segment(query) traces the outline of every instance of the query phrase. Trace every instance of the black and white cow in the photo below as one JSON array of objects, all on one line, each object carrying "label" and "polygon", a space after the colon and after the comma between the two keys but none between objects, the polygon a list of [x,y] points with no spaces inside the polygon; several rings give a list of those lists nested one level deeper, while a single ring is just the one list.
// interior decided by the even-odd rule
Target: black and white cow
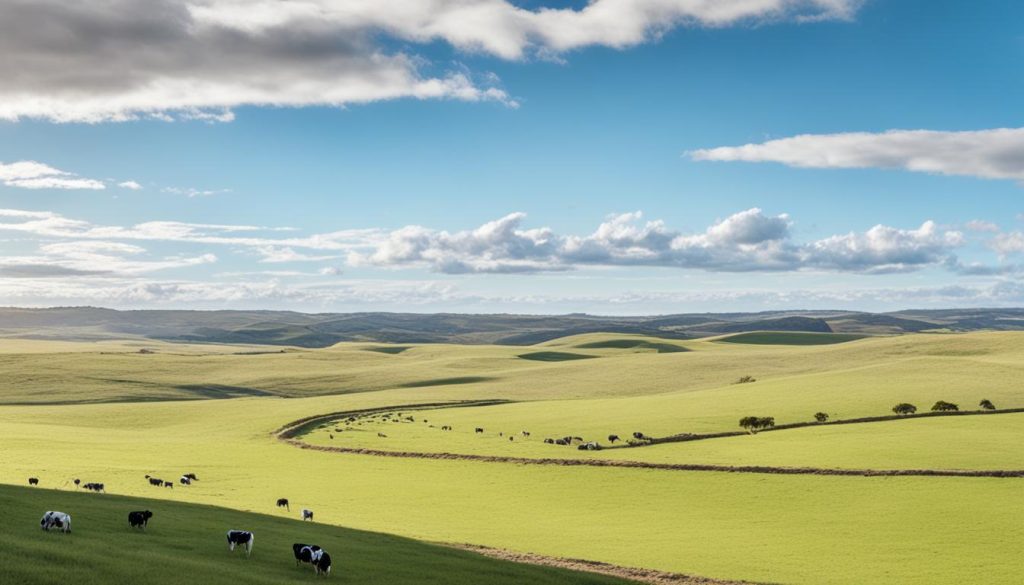
[{"label": "black and white cow", "polygon": [[331,571],[332,561],[330,555],[324,550],[318,560],[314,562],[314,565],[317,575],[329,576]]},{"label": "black and white cow", "polygon": [[302,519],[303,521],[308,520],[313,521],[314,515],[313,511],[308,509],[303,509],[302,512]]},{"label": "black and white cow", "polygon": [[51,528],[56,528],[65,533],[71,533],[71,515],[57,511],[47,511],[40,521],[41,529],[48,532]]},{"label": "black and white cow", "polygon": [[179,480],[182,485],[191,485],[192,479],[186,475],[183,475]]},{"label": "black and white cow", "polygon": [[291,546],[293,547],[293,552],[296,562],[296,566],[300,563],[306,563],[313,564],[323,553],[322,549],[317,545],[313,545],[301,543],[295,543]]},{"label": "black and white cow", "polygon": [[129,513],[128,520],[130,527],[135,528],[140,528],[145,529],[148,524],[149,519],[151,519],[153,515],[152,511],[145,510],[147,511],[134,511]]},{"label": "black and white cow", "polygon": [[29,477],[28,480],[29,485],[35,486],[39,484],[39,479],[35,477]]},{"label": "black and white cow", "polygon": [[192,481],[198,481],[198,479],[195,473],[187,473],[182,476]]},{"label": "black and white cow", "polygon": [[229,549],[229,551],[234,551],[237,546],[243,547],[248,558],[251,554],[254,541],[254,535],[252,532],[239,530],[229,530],[226,535]]}]

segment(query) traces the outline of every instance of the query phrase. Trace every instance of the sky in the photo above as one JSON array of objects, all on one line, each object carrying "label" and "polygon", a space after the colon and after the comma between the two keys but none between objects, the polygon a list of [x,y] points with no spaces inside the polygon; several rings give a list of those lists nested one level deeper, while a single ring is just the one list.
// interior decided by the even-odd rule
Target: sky
[{"label": "sky", "polygon": [[109,0],[72,4],[57,0],[0,0],[0,305],[357,311],[643,314],[794,309],[889,309],[1024,306],[1024,3],[939,0],[526,0]]}]

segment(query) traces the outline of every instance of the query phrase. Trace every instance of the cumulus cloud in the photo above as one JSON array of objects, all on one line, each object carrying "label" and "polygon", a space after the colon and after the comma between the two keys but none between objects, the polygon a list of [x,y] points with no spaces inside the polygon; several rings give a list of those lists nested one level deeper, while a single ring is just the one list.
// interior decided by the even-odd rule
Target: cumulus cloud
[{"label": "cumulus cloud", "polygon": [[78,177],[72,173],[58,169],[46,164],[35,161],[19,161],[11,163],[0,163],[0,180],[5,186],[32,189],[100,190],[105,189],[105,185],[102,181]]},{"label": "cumulus cloud", "polygon": [[393,231],[369,252],[352,251],[348,258],[349,264],[390,267],[423,266],[442,273],[505,273],[567,270],[582,266],[661,266],[726,272],[816,270],[875,273],[908,271],[946,262],[964,241],[961,232],[941,229],[931,220],[912,230],[879,225],[861,233],[838,235],[806,243],[793,242],[789,215],[783,214],[771,216],[754,207],[716,222],[699,234],[685,234],[669,228],[662,221],[641,222],[642,216],[639,212],[611,216],[588,236],[558,235],[548,228],[522,229],[525,214],[515,213],[468,231],[450,233],[413,225]]},{"label": "cumulus cloud", "polygon": [[0,88],[0,119],[38,118],[61,122],[102,122],[149,118],[230,121],[236,106],[338,106],[399,98],[497,101],[514,107],[517,103],[487,75],[474,76],[461,69],[436,72],[416,54],[387,49],[397,43],[409,48],[441,41],[465,53],[483,53],[505,59],[521,59],[533,54],[552,56],[594,45],[623,48],[647,42],[677,26],[723,27],[743,23],[850,18],[862,0],[594,0],[582,8],[523,8],[507,0],[307,0],[288,2],[269,0],[114,0],[72,3],[61,0],[5,0],[0,27],[0,75],[5,81]]},{"label": "cumulus cloud", "polygon": [[143,188],[141,184],[133,180],[128,180],[117,183],[117,186],[125,189],[134,190],[140,190]]},{"label": "cumulus cloud", "polygon": [[1000,128],[987,130],[952,132],[921,130],[892,130],[880,133],[807,134],[759,143],[695,150],[688,153],[695,161],[712,161],[774,162],[800,168],[872,168],[895,169],[936,174],[970,176],[989,179],[1009,179],[1024,182],[1024,128]]},{"label": "cumulus cloud", "polygon": [[192,245],[225,246],[259,257],[262,263],[316,262],[344,258],[349,266],[388,268],[424,268],[445,274],[501,274],[567,271],[585,267],[666,267],[717,272],[786,271],[805,270],[870,273],[905,272],[932,266],[957,266],[955,251],[966,242],[962,233],[928,221],[912,229],[878,225],[863,232],[852,232],[804,242],[797,241],[792,232],[793,220],[786,214],[771,215],[753,207],[714,222],[701,232],[687,233],[668,227],[663,221],[644,221],[640,211],[610,216],[588,235],[560,234],[547,227],[525,228],[526,214],[515,212],[472,229],[455,232],[413,225],[391,230],[377,228],[345,230],[309,235],[295,235],[289,228],[155,221],[126,226],[99,225],[49,212],[0,209],[0,230],[40,237],[79,241],[130,242],[157,241]]}]

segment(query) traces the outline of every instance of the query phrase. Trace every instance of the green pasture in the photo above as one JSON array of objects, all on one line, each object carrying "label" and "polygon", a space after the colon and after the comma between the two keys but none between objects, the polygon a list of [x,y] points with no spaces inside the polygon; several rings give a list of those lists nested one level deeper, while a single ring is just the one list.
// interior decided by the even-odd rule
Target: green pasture
[{"label": "green pasture", "polygon": [[[320,583],[310,565],[295,566],[291,543],[320,544],[333,558],[329,582],[395,584],[459,583],[463,584],[494,583],[600,584],[625,583],[613,578],[495,560],[473,554],[404,538],[216,507],[161,500],[6,486],[0,486],[0,578],[5,585],[68,583],[82,584],[143,583],[156,585]],[[72,515],[72,533],[41,532],[39,519],[46,510],[60,510]],[[225,533],[230,529],[250,530],[255,536],[252,556],[247,559],[241,551],[227,551]],[[150,510],[155,514],[145,531],[128,527],[127,514],[135,510]]]}]

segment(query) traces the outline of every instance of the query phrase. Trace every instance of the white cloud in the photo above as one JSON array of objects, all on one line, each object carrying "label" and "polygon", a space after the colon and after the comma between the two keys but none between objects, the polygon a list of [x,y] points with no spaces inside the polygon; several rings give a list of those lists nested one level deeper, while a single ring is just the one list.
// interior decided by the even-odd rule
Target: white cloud
[{"label": "white cloud", "polygon": [[991,179],[1008,179],[1024,181],[1024,128],[1001,128],[988,130],[952,132],[921,130],[892,130],[882,133],[807,134],[759,143],[696,150],[688,153],[696,161],[716,161],[774,162],[801,168],[872,168],[895,169],[946,175],[960,175]]},{"label": "white cloud", "polygon": [[567,270],[582,266],[659,266],[729,272],[816,270],[873,273],[907,271],[949,262],[954,250],[963,243],[962,233],[941,229],[931,220],[914,230],[878,225],[865,232],[839,235],[807,243],[792,242],[789,215],[770,216],[755,208],[734,214],[709,226],[703,233],[685,234],[669,228],[660,220],[643,223],[639,212],[616,215],[603,222],[593,233],[585,236],[561,236],[547,228],[521,229],[525,214],[511,214],[473,230],[452,233],[411,225],[392,232],[369,252],[350,252],[349,264],[386,267],[421,266],[443,273],[501,273]]},{"label": "white cloud", "polygon": [[231,191],[230,189],[204,189],[190,188],[166,187],[162,189],[163,192],[172,194],[183,195],[189,198],[213,196],[218,194],[227,193]]},{"label": "white cloud", "polygon": [[111,275],[135,275],[163,270],[188,267],[216,262],[216,256],[208,253],[197,256],[176,256],[154,259],[145,258],[147,250],[139,246],[120,242],[91,240],[58,242],[40,245],[35,255],[23,256],[0,256],[0,275],[28,277],[53,277]]},{"label": "white cloud", "polygon": [[133,180],[128,180],[117,183],[117,186],[125,189],[134,190],[140,190],[143,188],[141,184]]},{"label": "white cloud", "polygon": [[983,220],[970,220],[965,224],[965,228],[970,231],[977,232],[981,232],[998,233],[1000,230],[999,226],[995,223]]},{"label": "white cloud", "polygon": [[440,41],[467,53],[484,53],[506,59],[521,59],[533,54],[551,56],[593,45],[623,48],[650,41],[677,26],[723,27],[737,24],[850,18],[862,0],[594,0],[581,9],[518,6],[507,0],[306,0],[287,2],[268,0],[117,0],[71,3],[58,0],[7,3],[0,25],[0,78],[0,119],[40,118],[60,122],[106,122],[143,118],[230,121],[233,108],[244,105],[284,107],[335,106],[401,98],[500,102],[515,107],[516,101],[494,83],[493,75],[473,76],[460,69],[437,72],[418,55],[386,49],[395,44],[412,48]]},{"label": "white cloud", "polygon": [[105,190],[105,185],[102,181],[77,177],[72,173],[60,170],[46,164],[35,161],[19,161],[11,163],[0,163],[0,180],[5,186],[30,189]]},{"label": "white cloud", "polygon": [[470,230],[452,232],[413,225],[390,231],[377,228],[346,230],[303,236],[281,234],[281,228],[239,225],[199,224],[156,220],[128,226],[103,226],[53,213],[0,209],[0,230],[37,236],[82,241],[163,241],[193,245],[226,246],[258,257],[265,263],[324,261],[344,257],[349,265],[388,268],[424,268],[443,273],[522,273],[564,271],[585,267],[667,267],[715,272],[780,271],[818,271],[874,273],[911,271],[931,266],[943,266],[961,270],[954,253],[966,240],[961,232],[940,227],[929,220],[914,230],[878,225],[864,232],[843,234],[806,242],[796,241],[791,232],[792,219],[786,214],[770,215],[755,207],[721,219],[699,233],[684,233],[670,228],[662,221],[643,221],[641,212],[612,215],[587,235],[558,234],[549,228],[524,228],[524,213],[513,213]]}]

